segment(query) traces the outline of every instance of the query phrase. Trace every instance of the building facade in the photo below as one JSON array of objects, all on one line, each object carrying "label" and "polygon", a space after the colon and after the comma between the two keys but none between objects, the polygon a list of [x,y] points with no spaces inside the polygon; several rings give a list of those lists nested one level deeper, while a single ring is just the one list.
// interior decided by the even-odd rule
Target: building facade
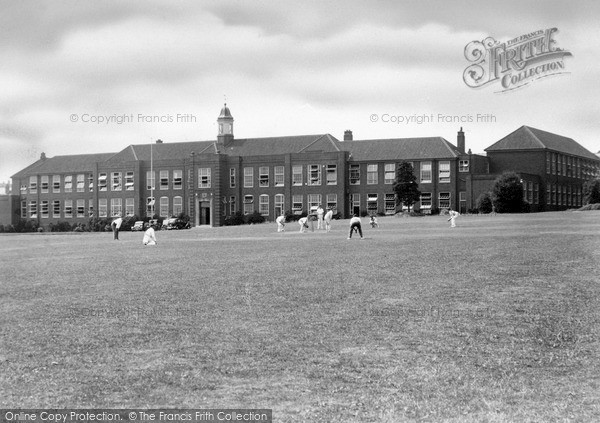
[{"label": "building facade", "polygon": [[573,140],[527,127],[523,127],[489,147],[486,156],[465,152],[465,137],[461,127],[455,145],[440,137],[354,140],[351,130],[346,131],[342,140],[326,134],[263,138],[239,139],[234,137],[233,126],[234,118],[225,104],[217,120],[219,130],[216,141],[206,141],[131,145],[116,153],[46,157],[43,153],[39,160],[13,176],[13,193],[23,219],[35,219],[42,227],[56,222],[86,223],[90,217],[111,218],[116,216],[169,217],[185,213],[191,217],[193,225],[221,226],[227,217],[241,211],[245,214],[258,212],[270,221],[285,212],[300,214],[316,209],[318,205],[332,208],[344,218],[356,213],[378,213],[393,214],[402,209],[396,203],[393,188],[397,167],[404,160],[412,163],[422,195],[415,208],[425,213],[451,208],[464,212],[475,207],[477,196],[491,188],[498,174],[510,170],[519,172],[524,182],[524,198],[531,204],[534,211],[555,210],[581,205],[583,182],[598,175],[600,160]]}]

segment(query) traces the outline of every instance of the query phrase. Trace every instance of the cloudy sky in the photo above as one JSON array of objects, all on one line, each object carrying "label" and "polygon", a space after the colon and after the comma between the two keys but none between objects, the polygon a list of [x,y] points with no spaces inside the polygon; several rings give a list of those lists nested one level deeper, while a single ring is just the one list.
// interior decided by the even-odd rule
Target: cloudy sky
[{"label": "cloudy sky", "polygon": [[[468,147],[477,153],[523,124],[571,137],[593,152],[600,150],[600,71],[596,61],[600,56],[600,33],[596,30],[600,7],[595,1],[371,1],[126,1],[0,1],[0,181],[4,181],[44,153],[48,156],[119,151],[130,144],[142,144],[159,138],[167,142],[216,139],[216,120],[225,97],[235,119],[235,134],[237,138],[326,133],[342,139],[344,130],[352,129],[355,139],[441,136],[454,143],[460,125],[465,129]],[[502,42],[546,28],[556,28],[555,45],[573,54],[564,59],[564,74],[537,80],[520,89],[502,93],[499,82],[473,90],[463,82],[463,72],[469,64],[464,54],[466,44],[489,37]],[[393,122],[395,116],[429,116],[429,121]],[[477,115],[493,115],[492,121],[477,122]],[[446,122],[447,115],[467,122]]]}]

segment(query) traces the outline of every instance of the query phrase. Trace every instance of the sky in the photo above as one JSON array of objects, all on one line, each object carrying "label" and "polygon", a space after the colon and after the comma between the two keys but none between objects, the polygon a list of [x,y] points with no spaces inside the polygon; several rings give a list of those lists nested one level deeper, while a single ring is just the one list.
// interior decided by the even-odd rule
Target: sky
[{"label": "sky", "polygon": [[[70,0],[56,1],[0,0],[0,181],[8,181],[13,174],[37,160],[43,151],[49,158],[58,155],[117,152],[131,144],[144,144],[161,138],[165,143],[216,139],[216,120],[225,100],[234,118],[234,136],[241,138],[329,133],[342,141],[345,130],[353,130],[354,139],[399,138],[440,136],[455,144],[457,131],[462,127],[466,137],[466,148],[478,153],[524,124],[572,138],[594,153],[600,151],[600,67],[600,33],[597,29],[600,3],[592,1],[394,1],[390,0],[302,1],[114,1],[90,2]],[[518,89],[504,91],[499,80],[474,89],[466,84],[462,74],[471,64],[464,55],[467,44],[490,37],[501,43],[554,27],[553,46],[572,54],[563,58],[562,74],[537,79]]]}]

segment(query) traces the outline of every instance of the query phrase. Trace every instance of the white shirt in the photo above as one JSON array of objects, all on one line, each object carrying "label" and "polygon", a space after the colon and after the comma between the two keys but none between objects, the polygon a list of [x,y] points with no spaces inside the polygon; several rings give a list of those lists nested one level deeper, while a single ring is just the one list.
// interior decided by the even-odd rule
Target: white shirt
[{"label": "white shirt", "polygon": [[331,220],[333,216],[333,211],[331,210],[329,210],[325,215],[324,219],[327,221],[331,221]]},{"label": "white shirt", "polygon": [[306,217],[304,217],[300,219],[299,218],[298,223],[302,225],[306,225],[306,224],[308,220],[308,218]]},{"label": "white shirt", "polygon": [[350,225],[352,225],[354,223],[361,223],[361,219],[358,217],[352,217],[350,220]]},{"label": "white shirt", "polygon": [[119,229],[123,221],[124,220],[120,217],[119,217],[113,221],[113,224],[117,227],[115,228]]},{"label": "white shirt", "polygon": [[278,217],[277,216],[276,222],[279,223],[284,223],[285,221],[285,217],[286,216],[282,215]]},{"label": "white shirt", "polygon": [[143,244],[146,245],[155,245],[156,243],[155,233],[154,229],[151,227],[145,231],[143,239]]},{"label": "white shirt", "polygon": [[321,215],[321,217],[324,213],[324,211],[320,206],[316,211],[318,215]]}]

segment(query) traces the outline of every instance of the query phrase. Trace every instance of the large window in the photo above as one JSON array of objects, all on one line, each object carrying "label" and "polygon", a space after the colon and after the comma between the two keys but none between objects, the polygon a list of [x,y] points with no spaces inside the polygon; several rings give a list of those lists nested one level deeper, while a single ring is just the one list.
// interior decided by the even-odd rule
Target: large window
[{"label": "large window", "polygon": [[48,218],[49,216],[49,201],[47,200],[42,200],[40,203],[40,210],[41,218]]},{"label": "large window", "polygon": [[360,164],[350,164],[349,167],[349,183],[352,185],[359,185],[360,183]]},{"label": "large window", "polygon": [[127,173],[126,171],[125,184],[125,188],[127,191],[131,191],[135,190],[134,181],[134,172],[132,171],[128,171]]},{"label": "large window", "polygon": [[384,183],[387,184],[393,184],[395,180],[395,164],[393,163],[389,163],[384,165]]},{"label": "large window", "polygon": [[259,187],[268,187],[269,185],[269,178],[270,174],[268,166],[263,166],[259,167]]},{"label": "large window", "polygon": [[175,216],[179,216],[183,211],[183,204],[182,197],[180,196],[175,196],[173,199],[173,215]]},{"label": "large window", "polygon": [[78,199],[76,203],[77,207],[76,211],[76,215],[78,218],[82,218],[85,217],[85,200],[83,199]]},{"label": "large window", "polygon": [[259,213],[263,216],[268,216],[269,214],[269,196],[266,194],[261,194],[259,198]]},{"label": "large window", "polygon": [[308,184],[312,186],[322,185],[321,184],[321,166],[317,164],[318,165],[309,165],[308,167],[309,179]]},{"label": "large window", "polygon": [[230,196],[229,205],[230,203],[230,213],[232,216],[235,212],[236,214],[236,197],[234,196]]},{"label": "large window", "polygon": [[[60,189],[61,179],[60,175],[53,175],[53,193],[60,193]],[[93,187],[93,180],[92,182],[92,189]]]},{"label": "large window", "polygon": [[65,200],[64,205],[65,203],[64,216],[66,218],[72,218],[73,216],[73,201],[71,200]]},{"label": "large window", "polygon": [[88,217],[94,217],[94,204],[93,200],[89,200],[88,205]]},{"label": "large window", "polygon": [[469,160],[459,160],[459,172],[469,172]]},{"label": "large window", "polygon": [[111,217],[122,216],[122,199],[120,198],[112,198],[111,201]]},{"label": "large window", "polygon": [[335,212],[336,209],[337,211],[337,194],[327,194],[326,197],[326,206]]},{"label": "large window", "polygon": [[[37,177],[35,176],[31,176],[29,180],[29,193],[32,194],[36,194],[37,192]],[[36,214],[37,216],[37,212],[36,210]]]},{"label": "large window", "polygon": [[234,168],[230,168],[230,188],[235,188],[236,186],[236,169]]},{"label": "large window", "polygon": [[90,173],[88,176],[88,190],[89,192],[93,192],[94,190],[94,175]]},{"label": "large window", "polygon": [[164,196],[160,198],[159,215],[162,217],[168,217],[169,215],[169,198],[165,196]]},{"label": "large window", "polygon": [[396,200],[395,195],[394,193],[390,194],[386,193],[385,196],[385,213],[388,214],[395,214]]},{"label": "large window", "polygon": [[48,193],[49,191],[49,176],[47,175],[42,175],[41,178],[41,183],[40,185],[41,193]]},{"label": "large window", "polygon": [[420,165],[421,171],[420,170],[421,179],[421,183],[431,183],[432,181],[432,163],[430,162],[421,162],[421,167]]},{"label": "large window", "polygon": [[420,208],[426,210],[430,210],[432,207],[432,194],[430,193],[422,193],[420,197]]},{"label": "large window", "polygon": [[439,208],[442,209],[449,209],[450,207],[450,193],[448,192],[440,192],[439,195]]},{"label": "large window", "polygon": [[309,213],[311,212],[315,212],[319,205],[321,205],[321,194],[309,194],[308,197],[308,209]]},{"label": "large window", "polygon": [[292,184],[295,186],[301,186],[303,183],[303,170],[302,166],[297,165],[292,167]]},{"label": "large window", "polygon": [[357,194],[351,194],[351,201],[350,199],[351,207],[351,214],[356,214],[357,216],[360,212],[360,194],[356,193]]},{"label": "large window", "polygon": [[53,218],[60,218],[61,214],[61,211],[60,200],[53,200],[52,206],[53,210]]},{"label": "large window", "polygon": [[368,194],[367,197],[367,209],[369,214],[376,214],[378,210],[378,195],[376,194]]},{"label": "large window", "polygon": [[198,183],[198,187],[201,188],[211,188],[211,169],[209,168],[200,168],[199,170]]},{"label": "large window", "polygon": [[31,200],[29,204],[29,217],[32,218],[37,218],[37,212],[38,214],[37,205],[37,201],[35,200]]},{"label": "large window", "polygon": [[111,187],[111,191],[121,191],[122,189],[122,176],[121,172],[112,172],[111,177],[111,182],[112,180]]},{"label": "large window", "polygon": [[277,187],[281,187],[285,185],[284,180],[284,166],[275,166],[274,169],[274,185]]},{"label": "large window", "polygon": [[154,217],[155,205],[155,198],[153,197],[147,197],[146,202],[146,214],[152,218]]},{"label": "large window", "polygon": [[303,208],[303,195],[293,195],[292,200],[292,210],[295,215],[299,215],[302,214]]},{"label": "large window", "polygon": [[77,177],[77,188],[76,186],[77,192],[84,192],[85,190],[85,175],[83,174],[78,174]]},{"label": "large window", "polygon": [[449,183],[450,181],[450,162],[448,161],[440,161],[439,164],[439,182],[442,183]]},{"label": "large window", "polygon": [[282,194],[276,194],[274,198],[274,216],[276,217],[282,215],[284,212],[284,195]]},{"label": "large window", "polygon": [[378,184],[378,165],[376,164],[368,164],[367,167],[367,184]]},{"label": "large window", "polygon": [[335,164],[328,164],[326,167],[326,184],[329,185],[337,185],[337,165]]},{"label": "large window", "polygon": [[107,199],[99,199],[98,202],[98,217],[103,218],[107,217]]},{"label": "large window", "polygon": [[245,167],[244,170],[244,187],[247,188],[252,188],[253,186],[253,176],[254,172],[252,167]]},{"label": "large window", "polygon": [[245,195],[244,198],[244,214],[252,214],[254,211],[254,203],[253,196],[251,195]]},{"label": "large window", "polygon": [[168,190],[169,188],[169,171],[167,170],[163,170],[159,171],[159,182],[160,190]]},{"label": "large window", "polygon": [[155,188],[155,171],[147,171],[146,174],[146,188],[149,190],[154,190]]},{"label": "large window", "polygon": [[68,193],[72,192],[72,175],[66,175],[64,178],[64,192]]},{"label": "large window", "polygon": [[135,202],[134,198],[126,198],[125,215],[128,216],[134,216],[135,214]]}]

